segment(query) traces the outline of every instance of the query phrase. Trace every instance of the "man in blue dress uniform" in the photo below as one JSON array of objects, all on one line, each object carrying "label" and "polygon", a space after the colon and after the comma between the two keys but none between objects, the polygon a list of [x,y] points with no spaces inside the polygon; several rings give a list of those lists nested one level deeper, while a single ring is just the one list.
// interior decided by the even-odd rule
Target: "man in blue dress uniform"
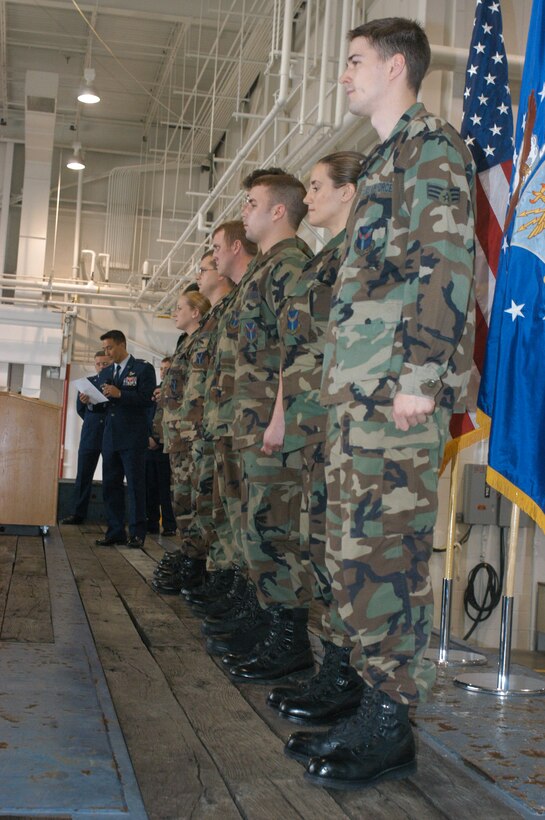
[{"label": "man in blue dress uniform", "polygon": [[[83,394],[79,394],[77,400],[77,412],[83,421],[78,452],[77,474],[74,489],[74,513],[61,521],[62,524],[75,525],[83,523],[86,518],[91,494],[93,477],[101,453],[105,414],[105,406],[101,404],[93,405],[86,402]],[[111,358],[101,350],[96,352],[94,357],[95,375],[89,377],[89,381],[97,387],[99,373],[111,364]]]},{"label": "man in blue dress uniform", "polygon": [[[146,453],[148,445],[148,410],[152,405],[152,397],[156,384],[155,370],[150,363],[135,358],[127,352],[125,335],[120,330],[111,330],[101,336],[104,352],[112,358],[113,364],[100,372],[98,386],[109,400],[106,407],[103,443],[103,494],[108,527],[105,537],[95,541],[98,546],[111,546],[122,543],[136,548],[143,547],[146,531],[146,492],[145,473]],[[129,537],[127,540],[125,528],[124,476],[127,480]]]}]

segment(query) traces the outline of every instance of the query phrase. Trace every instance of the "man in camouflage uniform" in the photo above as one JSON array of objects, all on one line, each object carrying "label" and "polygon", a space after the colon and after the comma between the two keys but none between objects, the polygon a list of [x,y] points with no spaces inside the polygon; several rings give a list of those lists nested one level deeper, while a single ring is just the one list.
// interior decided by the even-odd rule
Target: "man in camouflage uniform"
[{"label": "man in camouflage uniform", "polygon": [[428,566],[437,506],[437,478],[451,411],[461,409],[472,359],[474,227],[472,201],[474,166],[462,139],[448,123],[428,113],[415,99],[431,56],[427,37],[418,24],[399,17],[370,22],[351,32],[347,68],[340,81],[346,86],[351,113],[369,116],[382,142],[363,165],[356,202],[347,226],[347,249],[334,289],[325,356],[322,401],[330,407],[329,439],[326,466],[328,496],[327,561],[341,615],[353,637],[354,657],[365,684],[360,711],[351,721],[340,723],[324,734],[297,733],[288,740],[286,753],[309,762],[306,777],[318,785],[343,789],[365,786],[383,776],[403,776],[415,767],[415,747],[407,710],[428,695],[436,669],[424,656],[431,632],[433,599]]},{"label": "man in camouflage uniform", "polygon": [[[227,633],[236,632],[238,636],[254,624],[254,619],[249,619],[250,590],[247,584],[246,566],[242,547],[240,457],[232,448],[234,369],[238,330],[238,287],[234,287],[225,301],[210,341],[210,358],[204,394],[203,434],[212,444],[212,461],[214,468],[212,522],[215,537],[210,545],[208,567],[210,574],[205,589],[196,592],[188,598],[197,610],[207,614],[202,630],[209,635],[207,650],[213,654],[224,654],[231,649]],[[226,277],[233,286],[238,286],[258,248],[247,240],[242,221],[228,221],[217,227],[212,236],[213,256],[219,275]]]},{"label": "man in camouflage uniform", "polygon": [[296,282],[312,252],[295,234],[306,212],[305,189],[295,177],[285,175],[259,177],[249,191],[242,214],[247,237],[258,244],[260,252],[240,286],[238,347],[235,374],[235,408],[232,445],[241,452],[243,545],[250,578],[255,585],[259,602],[270,618],[271,624],[268,638],[247,656],[231,666],[230,671],[234,678],[241,681],[270,682],[294,672],[312,668],[313,658],[306,629],[310,594],[300,562],[299,523],[301,500],[300,454],[277,452],[267,456],[263,447],[263,435],[270,421],[279,383],[280,359],[279,315],[289,289]]},{"label": "man in camouflage uniform", "polygon": [[188,529],[189,540],[200,545],[200,555],[207,556],[210,546],[214,539],[214,529],[212,519],[212,492],[214,469],[212,438],[204,432],[203,415],[205,386],[217,324],[233,287],[229,279],[218,273],[211,250],[202,256],[197,277],[198,291],[210,301],[211,308],[201,321],[198,329],[193,333],[186,349],[187,365],[184,390],[178,412],[179,423],[178,430],[181,439],[188,442],[191,453],[191,498],[192,520]]},{"label": "man in camouflage uniform", "polygon": [[214,258],[219,273],[227,277],[235,286],[218,321],[205,398],[205,412],[204,416],[206,433],[214,439],[214,455],[217,480],[214,499],[214,522],[217,534],[217,541],[212,548],[212,559],[218,568],[224,569],[245,564],[242,543],[240,497],[240,457],[233,451],[232,442],[234,380],[234,374],[239,324],[238,319],[238,287],[257,251],[257,247],[247,239],[241,221],[231,221],[222,224],[213,232],[212,243]]}]

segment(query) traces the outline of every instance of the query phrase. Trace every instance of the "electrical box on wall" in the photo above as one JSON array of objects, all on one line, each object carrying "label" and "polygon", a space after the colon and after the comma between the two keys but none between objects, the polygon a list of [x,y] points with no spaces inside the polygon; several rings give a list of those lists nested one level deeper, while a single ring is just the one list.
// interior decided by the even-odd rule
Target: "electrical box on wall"
[{"label": "electrical box on wall", "polygon": [[[504,496],[500,495],[497,524],[501,527],[509,527],[511,517],[512,503]],[[528,515],[521,510],[519,521],[519,527],[527,527],[531,525],[532,521]]]},{"label": "electrical box on wall", "polygon": [[466,464],[464,468],[463,481],[463,522],[468,524],[493,525],[497,524],[499,501],[499,493],[486,483],[486,465]]}]

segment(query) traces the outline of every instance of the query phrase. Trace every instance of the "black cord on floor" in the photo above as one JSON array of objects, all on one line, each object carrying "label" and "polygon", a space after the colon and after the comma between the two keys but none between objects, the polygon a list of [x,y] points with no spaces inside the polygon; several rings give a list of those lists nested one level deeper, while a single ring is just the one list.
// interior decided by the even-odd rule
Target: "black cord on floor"
[{"label": "black cord on floor", "polygon": [[[468,583],[464,595],[464,611],[473,623],[469,631],[464,635],[463,640],[468,640],[478,625],[488,619],[501,601],[503,588],[505,565],[505,554],[504,529],[500,528],[500,570],[499,575],[492,566],[484,562],[477,564],[470,572],[468,576]],[[476,582],[480,572],[485,572],[487,576],[486,586],[482,602],[477,601],[476,590]],[[469,612],[470,608],[474,610],[476,614]]]}]

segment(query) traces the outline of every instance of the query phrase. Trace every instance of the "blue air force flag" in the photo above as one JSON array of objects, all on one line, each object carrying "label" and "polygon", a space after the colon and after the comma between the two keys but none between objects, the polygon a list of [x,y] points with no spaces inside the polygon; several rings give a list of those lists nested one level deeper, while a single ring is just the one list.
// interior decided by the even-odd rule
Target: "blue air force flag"
[{"label": "blue air force flag", "polygon": [[508,209],[488,338],[484,371],[481,382],[478,404],[484,423],[490,423],[490,439],[488,480],[490,484],[516,503],[545,529],[545,0],[534,0],[528,38],[515,137],[515,148]]}]

